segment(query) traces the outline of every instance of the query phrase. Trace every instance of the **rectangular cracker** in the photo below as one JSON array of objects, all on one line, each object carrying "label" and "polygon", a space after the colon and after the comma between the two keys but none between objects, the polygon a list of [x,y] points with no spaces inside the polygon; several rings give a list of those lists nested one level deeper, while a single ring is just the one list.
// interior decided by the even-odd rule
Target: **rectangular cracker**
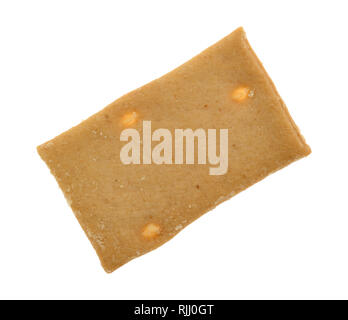
[{"label": "rectangular cracker", "polygon": [[[268,75],[248,43],[243,29],[239,28],[183,65],[160,78],[123,96],[80,124],[38,147],[38,151],[56,179],[75,215],[97,253],[106,272],[111,272],[127,262],[156,248],[175,236],[180,230],[209,210],[277,170],[296,160],[308,155],[310,151]],[[143,120],[151,121],[153,131],[159,128],[166,128],[173,132],[178,128],[228,129],[228,172],[222,175],[209,175],[209,165],[196,164],[123,164],[120,159],[120,152],[125,143],[120,140],[120,134],[125,127],[135,128],[142,134]]]}]

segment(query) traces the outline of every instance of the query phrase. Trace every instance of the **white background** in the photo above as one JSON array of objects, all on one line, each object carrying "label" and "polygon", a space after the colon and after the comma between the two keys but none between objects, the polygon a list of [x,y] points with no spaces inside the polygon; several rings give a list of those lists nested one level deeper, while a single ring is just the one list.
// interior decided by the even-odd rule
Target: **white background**
[{"label": "white background", "polygon": [[[348,281],[347,110],[348,38],[347,1],[99,1],[6,1],[0,0],[0,78],[1,138],[0,267],[0,298],[33,298],[188,299],[348,298]],[[310,156],[291,165],[226,202],[191,225],[162,247],[125,265],[110,275],[104,272],[95,253],[71,211],[49,170],[36,153],[36,146],[77,124],[120,96],[171,70],[239,27],[244,26],[251,44],[272,78],[313,152]]]}]

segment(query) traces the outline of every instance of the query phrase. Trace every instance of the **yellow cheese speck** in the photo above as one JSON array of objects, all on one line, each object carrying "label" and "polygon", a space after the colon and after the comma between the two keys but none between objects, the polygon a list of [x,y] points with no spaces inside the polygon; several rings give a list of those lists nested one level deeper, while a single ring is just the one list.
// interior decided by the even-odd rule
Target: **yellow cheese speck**
[{"label": "yellow cheese speck", "polygon": [[241,102],[248,98],[250,95],[249,96],[250,90],[251,89],[245,86],[239,86],[232,91],[231,96],[234,101]]},{"label": "yellow cheese speck", "polygon": [[138,116],[137,112],[134,111],[132,112],[127,113],[123,116],[121,121],[124,126],[129,126],[133,125],[136,121],[138,117]]},{"label": "yellow cheese speck", "polygon": [[159,235],[161,231],[161,229],[159,225],[151,222],[145,225],[142,231],[142,236],[147,239],[153,239]]}]

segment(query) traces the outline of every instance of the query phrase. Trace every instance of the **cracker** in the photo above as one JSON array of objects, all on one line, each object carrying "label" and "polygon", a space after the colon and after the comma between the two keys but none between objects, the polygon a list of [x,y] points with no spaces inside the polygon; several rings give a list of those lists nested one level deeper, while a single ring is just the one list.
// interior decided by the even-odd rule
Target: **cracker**
[{"label": "cracker", "polygon": [[[239,28],[183,65],[154,81],[123,96],[80,124],[38,147],[39,154],[51,170],[79,222],[96,251],[105,270],[110,273],[127,262],[158,247],[176,235],[179,231],[209,210],[277,170],[309,154],[310,149],[304,140],[269,77],[248,43],[243,29]],[[177,155],[174,147],[166,160],[173,163],[156,164],[142,148],[147,142],[143,135],[149,122],[152,132],[163,127],[171,132],[173,141],[176,129],[204,129],[206,134],[209,129],[215,129],[217,137],[220,129],[228,129],[228,169],[211,175],[212,163],[200,164],[196,151],[192,164],[174,164]],[[123,164],[120,154],[127,143],[120,138],[126,128],[139,131],[139,163]],[[187,160],[185,148],[181,157]],[[223,139],[217,139],[217,149]],[[152,141],[152,147],[159,143]]]}]

